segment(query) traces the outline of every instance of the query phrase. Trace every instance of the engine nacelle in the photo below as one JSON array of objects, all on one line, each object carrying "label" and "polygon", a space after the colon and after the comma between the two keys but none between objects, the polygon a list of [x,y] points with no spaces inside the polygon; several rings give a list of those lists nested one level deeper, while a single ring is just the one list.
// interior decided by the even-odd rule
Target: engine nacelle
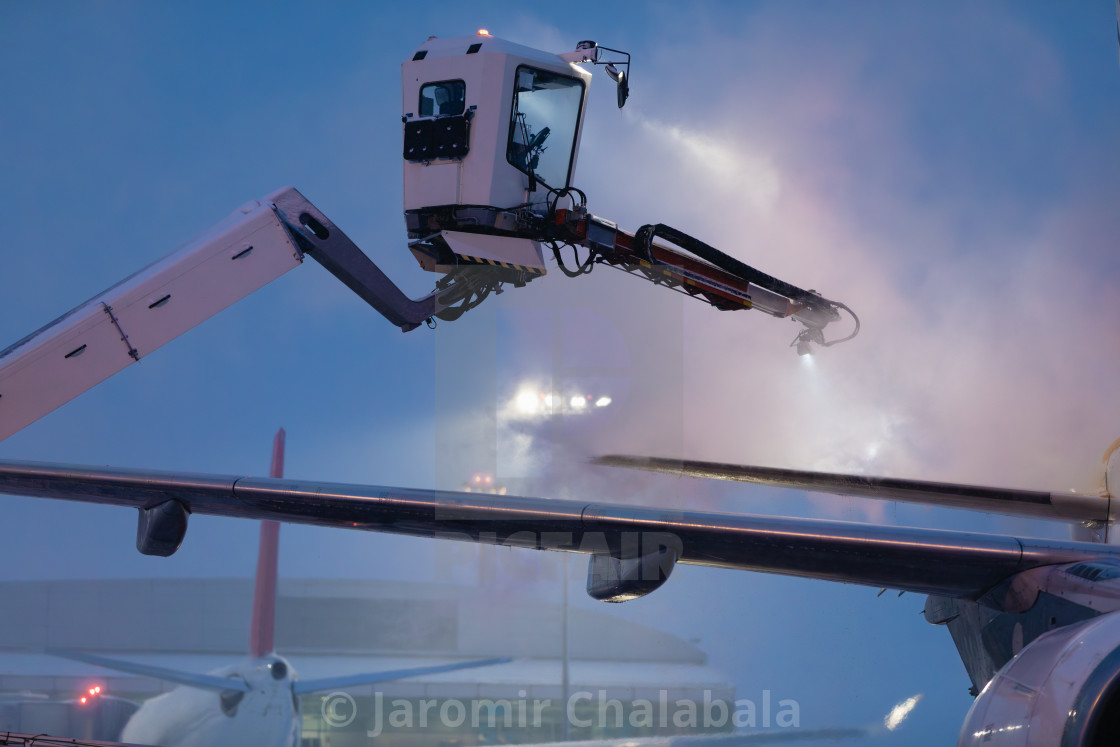
[{"label": "engine nacelle", "polygon": [[958,743],[960,747],[972,745],[1019,747],[1042,746],[1082,747],[1120,744],[1120,612],[1114,612],[1047,633],[1025,647],[994,676],[977,698],[966,719]]}]

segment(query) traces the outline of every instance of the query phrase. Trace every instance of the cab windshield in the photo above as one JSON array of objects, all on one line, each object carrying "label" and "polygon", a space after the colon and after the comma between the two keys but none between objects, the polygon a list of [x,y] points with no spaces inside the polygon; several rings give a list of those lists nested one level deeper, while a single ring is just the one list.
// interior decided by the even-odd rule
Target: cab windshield
[{"label": "cab windshield", "polygon": [[514,166],[551,189],[560,190],[568,186],[584,89],[583,82],[577,79],[528,67],[519,67],[516,76],[507,159]]}]

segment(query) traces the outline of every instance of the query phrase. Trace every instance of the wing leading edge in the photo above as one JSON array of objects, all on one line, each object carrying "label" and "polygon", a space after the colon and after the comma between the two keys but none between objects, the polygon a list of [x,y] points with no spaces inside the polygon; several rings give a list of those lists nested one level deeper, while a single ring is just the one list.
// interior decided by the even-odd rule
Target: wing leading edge
[{"label": "wing leading edge", "polygon": [[826,473],[701,461],[624,455],[607,455],[591,460],[596,465],[628,468],[680,476],[724,480],[845,495],[970,509],[997,513],[1082,522],[1106,523],[1112,521],[1110,499],[1107,495],[1091,495],[1071,493],[1055,493],[850,474]]},{"label": "wing leading edge", "polygon": [[150,509],[173,501],[191,513],[279,521],[589,554],[595,561],[607,556],[623,560],[644,557],[651,547],[669,550],[677,562],[784,574],[948,596],[978,598],[1008,576],[1033,567],[1120,555],[1120,549],[1086,543],[1052,541],[939,530],[881,526],[809,519],[676,511],[666,509],[522,497],[260,478],[205,475],[23,462],[0,461],[0,492]]}]

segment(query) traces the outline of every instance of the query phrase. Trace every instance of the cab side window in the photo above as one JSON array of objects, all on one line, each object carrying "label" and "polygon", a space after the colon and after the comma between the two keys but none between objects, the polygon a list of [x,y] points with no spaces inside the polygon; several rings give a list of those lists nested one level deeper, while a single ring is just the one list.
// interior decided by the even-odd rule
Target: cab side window
[{"label": "cab side window", "polygon": [[460,80],[426,84],[421,88],[419,109],[421,117],[433,117],[463,115],[465,108],[465,83]]}]

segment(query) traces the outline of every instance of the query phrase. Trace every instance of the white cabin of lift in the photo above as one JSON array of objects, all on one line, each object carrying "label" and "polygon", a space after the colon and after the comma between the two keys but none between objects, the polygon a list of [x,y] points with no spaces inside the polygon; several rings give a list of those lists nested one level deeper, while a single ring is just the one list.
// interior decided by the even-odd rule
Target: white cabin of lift
[{"label": "white cabin of lift", "polygon": [[595,58],[594,47],[558,56],[481,33],[473,36],[446,39],[428,38],[402,66],[402,119],[404,123],[404,205],[405,213],[442,206],[487,206],[501,209],[546,202],[549,190],[560,191],[569,187],[578,152],[590,73],[574,63]]}]

